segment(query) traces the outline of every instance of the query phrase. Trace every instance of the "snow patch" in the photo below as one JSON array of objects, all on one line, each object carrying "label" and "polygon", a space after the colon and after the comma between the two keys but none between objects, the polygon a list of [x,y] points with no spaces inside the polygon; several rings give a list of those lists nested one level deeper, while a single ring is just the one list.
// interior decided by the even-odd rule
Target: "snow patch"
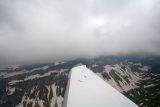
[{"label": "snow patch", "polygon": [[10,86],[8,89],[8,93],[6,94],[11,95],[15,92],[15,87],[11,88]]},{"label": "snow patch", "polygon": [[[117,64],[114,65],[107,65],[105,66],[105,70],[103,72],[107,73],[108,75],[111,79],[105,79],[105,81],[111,85],[111,86],[115,88],[119,91],[121,92],[126,91],[130,91],[128,90],[132,89],[139,87],[134,83],[136,83],[141,79],[136,75],[140,75],[139,74],[135,75],[128,66],[127,66],[125,70],[124,70],[120,67],[124,65],[121,64],[121,66]],[[115,77],[114,79],[110,73],[110,72],[114,70],[114,73],[123,81],[118,81],[119,83],[118,85],[116,80],[115,82]],[[125,78],[123,77],[127,77],[127,81]],[[103,78],[102,75],[101,77]],[[129,80],[129,84],[128,82]]]},{"label": "snow patch", "polygon": [[148,66],[144,66],[140,68],[137,68],[142,71],[147,71],[151,68]]},{"label": "snow patch", "polygon": [[154,87],[155,85],[156,84],[152,84],[148,85],[144,85],[144,88]]}]

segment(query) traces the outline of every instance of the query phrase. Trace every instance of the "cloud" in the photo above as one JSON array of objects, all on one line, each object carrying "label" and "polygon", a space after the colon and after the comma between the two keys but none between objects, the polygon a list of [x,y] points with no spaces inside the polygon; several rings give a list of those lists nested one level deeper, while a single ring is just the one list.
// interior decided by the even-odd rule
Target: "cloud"
[{"label": "cloud", "polygon": [[159,0],[122,0],[120,1],[114,0],[58,0],[13,0],[0,0],[0,51],[1,49],[0,58],[0,64],[19,63],[44,62],[49,61],[53,61],[61,59],[75,58],[84,57],[92,57],[104,55],[110,55],[133,54],[149,54],[160,55],[160,20],[159,22],[160,15]]}]

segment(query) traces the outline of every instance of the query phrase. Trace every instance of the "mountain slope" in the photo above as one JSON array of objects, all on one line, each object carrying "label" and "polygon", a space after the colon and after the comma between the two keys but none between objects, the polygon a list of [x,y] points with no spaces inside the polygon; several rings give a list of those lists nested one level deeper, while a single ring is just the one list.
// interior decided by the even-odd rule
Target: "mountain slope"
[{"label": "mountain slope", "polygon": [[25,65],[13,67],[9,67],[9,69],[4,69],[0,71],[0,107],[16,107],[14,106],[21,107],[43,107],[41,106],[48,107],[48,106],[55,107],[61,107],[63,102],[64,92],[65,94],[66,87],[68,80],[68,75],[70,71],[74,66],[82,64],[86,65],[90,69],[103,79],[112,86],[125,95],[137,104],[141,106],[146,106],[151,107],[160,106],[160,58],[154,57],[135,57],[103,57],[92,59],[79,59],[70,61],[46,64],[35,64]]}]

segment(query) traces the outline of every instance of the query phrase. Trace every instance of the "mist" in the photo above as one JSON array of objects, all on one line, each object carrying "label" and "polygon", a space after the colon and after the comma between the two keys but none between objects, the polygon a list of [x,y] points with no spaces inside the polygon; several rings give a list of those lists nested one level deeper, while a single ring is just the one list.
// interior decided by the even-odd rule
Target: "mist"
[{"label": "mist", "polygon": [[0,0],[0,64],[20,64],[24,63],[47,62],[61,60],[84,57],[86,58],[91,57],[95,57],[107,55],[128,55],[132,54],[151,55],[160,55],[160,0],[119,0],[121,1],[113,0]]}]

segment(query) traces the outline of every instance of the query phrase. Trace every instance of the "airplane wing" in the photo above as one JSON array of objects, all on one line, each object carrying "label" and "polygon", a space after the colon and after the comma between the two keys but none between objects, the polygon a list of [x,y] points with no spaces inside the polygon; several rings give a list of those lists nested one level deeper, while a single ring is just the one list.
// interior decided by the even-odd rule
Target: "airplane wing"
[{"label": "airplane wing", "polygon": [[103,80],[95,74],[89,69],[84,65],[81,66],[73,67],[69,75],[69,79],[65,95],[63,105],[63,107],[138,107],[137,105],[130,100],[115,89],[108,84]]}]

